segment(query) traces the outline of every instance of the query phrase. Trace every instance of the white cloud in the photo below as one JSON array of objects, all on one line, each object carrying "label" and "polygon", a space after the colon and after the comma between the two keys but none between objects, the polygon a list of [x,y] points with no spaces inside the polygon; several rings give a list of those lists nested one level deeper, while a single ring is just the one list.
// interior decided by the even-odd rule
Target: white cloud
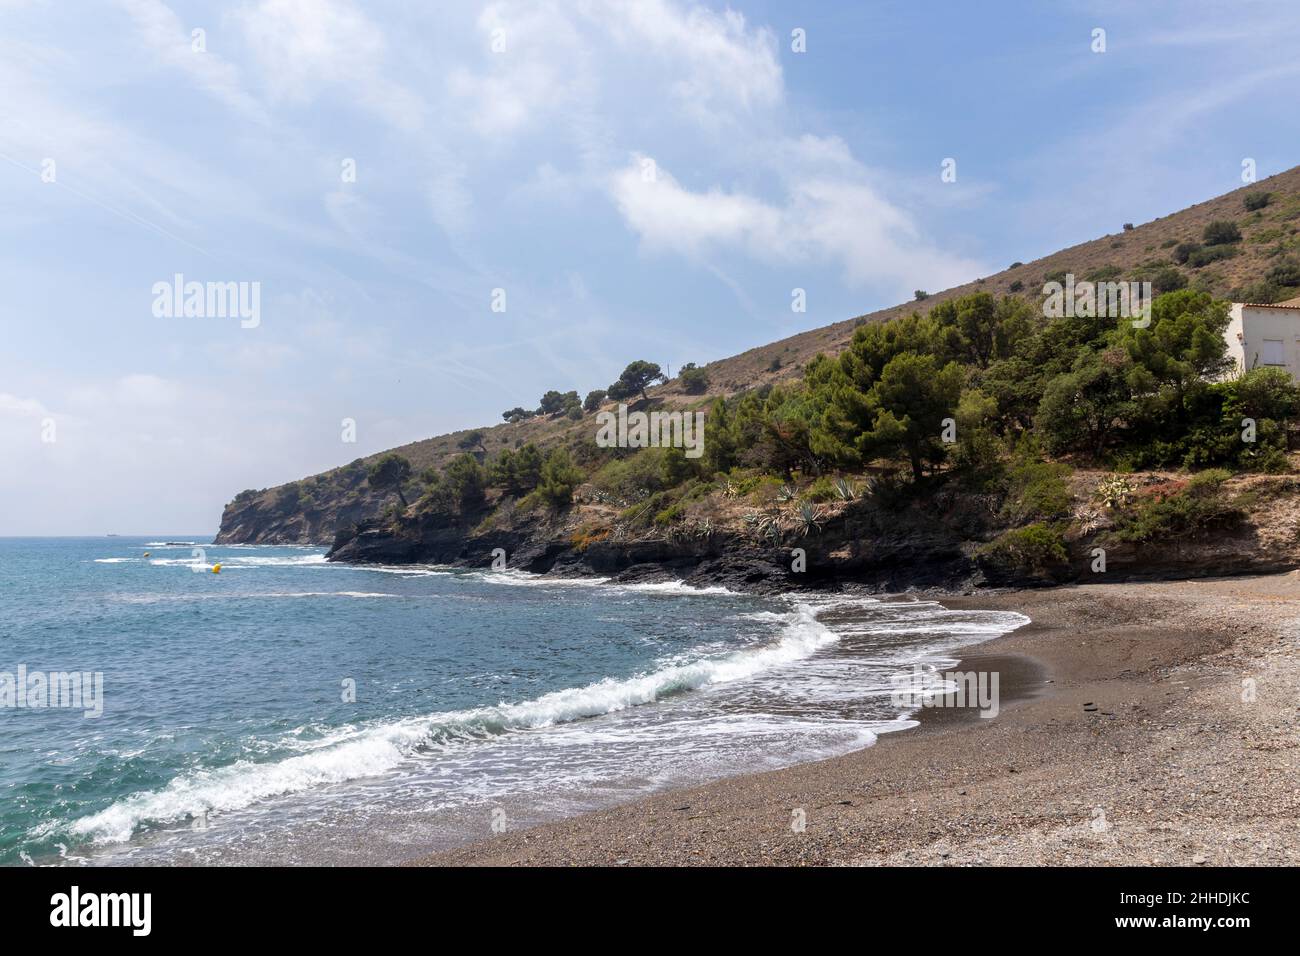
[{"label": "white cloud", "polygon": [[396,128],[412,132],[423,126],[428,112],[424,100],[407,86],[391,79],[386,64],[394,56],[383,30],[354,5],[343,0],[266,0],[240,9],[233,17],[243,30],[244,39],[268,87],[268,95],[275,101],[309,105],[330,89],[346,94],[345,103],[358,103]]},{"label": "white cloud", "polygon": [[184,24],[171,8],[159,0],[118,0],[119,5],[127,11],[151,50],[163,64],[185,71],[200,86],[224,102],[233,109],[262,124],[269,122],[265,109],[242,87],[238,69],[215,51],[205,49],[198,53],[192,47],[192,31],[197,28],[207,30],[202,24]]},{"label": "white cloud", "polygon": [[9,393],[0,393],[0,415],[9,418],[40,418],[49,417],[53,414],[39,400],[28,398],[24,399]]},{"label": "white cloud", "polygon": [[847,282],[857,286],[876,283],[900,290],[922,284],[941,289],[973,279],[982,272],[979,263],[939,251],[923,240],[907,213],[888,202],[863,180],[829,177],[801,178],[790,184],[781,203],[767,202],[752,195],[715,188],[700,192],[689,191],[661,167],[652,178],[643,174],[645,157],[639,157],[610,178],[610,193],[624,219],[650,252],[672,252],[699,260],[721,251],[738,251],[771,264],[838,263]]},{"label": "white cloud", "polygon": [[626,2],[607,0],[592,6],[620,45],[630,51],[651,53],[667,64],[677,78],[670,85],[680,107],[698,118],[713,121],[736,113],[745,114],[779,105],[783,98],[783,74],[777,57],[775,36],[766,29],[749,30],[743,15],[729,9],[719,15],[701,6],[681,6],[665,0],[641,0]]},{"label": "white cloud", "polygon": [[454,102],[462,108],[462,120],[484,137],[500,137],[535,127],[549,115],[564,113],[580,95],[587,95],[586,54],[577,28],[565,9],[550,3],[513,3],[497,2],[487,5],[477,19],[477,68],[459,66],[450,72],[446,86]]}]

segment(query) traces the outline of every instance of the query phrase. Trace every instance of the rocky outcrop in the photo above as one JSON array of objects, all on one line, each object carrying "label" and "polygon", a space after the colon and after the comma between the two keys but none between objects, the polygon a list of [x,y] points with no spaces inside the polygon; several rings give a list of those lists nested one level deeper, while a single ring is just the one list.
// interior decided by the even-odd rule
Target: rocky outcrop
[{"label": "rocky outcrop", "polygon": [[466,567],[488,567],[501,555],[506,567],[555,576],[597,575],[619,582],[683,581],[692,586],[720,586],[739,591],[777,592],[850,586],[883,592],[918,590],[970,591],[987,587],[1039,587],[1069,583],[1205,577],[1282,571],[1300,567],[1300,543],[1295,495],[1267,499],[1235,526],[1138,544],[1123,542],[1103,531],[1069,540],[1065,560],[1031,570],[995,562],[984,545],[1005,528],[990,511],[956,500],[941,512],[930,504],[892,511],[861,500],[842,510],[818,532],[785,536],[776,543],[733,531],[693,536],[651,529],[638,535],[612,534],[596,540],[576,533],[578,509],[562,517],[524,516],[509,528],[482,528],[480,514],[462,522],[430,517],[363,522],[338,533],[328,557],[333,561],[390,564],[424,563]]},{"label": "rocky outcrop", "polygon": [[365,469],[354,463],[321,476],[261,491],[245,491],[225,506],[215,544],[232,544],[329,545],[340,531],[379,518],[396,500],[391,494],[379,493],[370,488],[365,479]]}]

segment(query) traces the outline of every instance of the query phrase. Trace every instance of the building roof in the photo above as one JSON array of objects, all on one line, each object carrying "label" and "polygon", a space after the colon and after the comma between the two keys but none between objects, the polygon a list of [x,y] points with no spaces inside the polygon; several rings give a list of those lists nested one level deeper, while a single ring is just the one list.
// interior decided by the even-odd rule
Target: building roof
[{"label": "building roof", "polygon": [[1300,296],[1292,299],[1277,303],[1258,303],[1244,302],[1239,304],[1246,308],[1258,308],[1277,309],[1300,310]]}]

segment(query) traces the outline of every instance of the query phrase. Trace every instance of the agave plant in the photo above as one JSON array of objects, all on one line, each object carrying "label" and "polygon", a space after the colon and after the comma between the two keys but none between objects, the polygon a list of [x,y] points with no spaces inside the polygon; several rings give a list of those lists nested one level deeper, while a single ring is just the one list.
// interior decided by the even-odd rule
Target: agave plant
[{"label": "agave plant", "polygon": [[797,496],[796,490],[788,484],[783,484],[775,496],[777,502],[790,502],[796,500]]},{"label": "agave plant", "polygon": [[854,501],[857,495],[857,491],[853,484],[842,477],[838,477],[835,482],[835,489],[836,493],[841,500],[848,502]]},{"label": "agave plant", "polygon": [[797,515],[800,526],[801,537],[812,533],[821,533],[825,515],[823,510],[814,506],[809,502],[801,502]]},{"label": "agave plant", "polygon": [[1094,509],[1080,506],[1074,510],[1073,517],[1078,522],[1082,534],[1090,535],[1101,526],[1103,517],[1101,513]]},{"label": "agave plant", "polygon": [[778,542],[784,533],[781,523],[781,516],[778,510],[757,514],[754,529],[759,536],[768,538],[774,542]]},{"label": "agave plant", "polygon": [[693,529],[695,536],[702,539],[706,539],[712,536],[715,530],[712,522],[709,517],[705,517],[698,522]]},{"label": "agave plant", "polygon": [[687,533],[685,529],[679,526],[673,525],[665,529],[664,534],[664,540],[668,543],[674,545],[683,544],[687,537]]}]

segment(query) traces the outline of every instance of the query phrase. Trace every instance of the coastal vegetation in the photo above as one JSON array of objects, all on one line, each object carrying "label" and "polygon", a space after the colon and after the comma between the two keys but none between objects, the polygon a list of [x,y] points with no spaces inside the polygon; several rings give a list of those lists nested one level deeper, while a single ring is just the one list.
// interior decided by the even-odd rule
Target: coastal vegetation
[{"label": "coastal vegetation", "polygon": [[[700,367],[688,361],[670,378],[650,359],[633,360],[607,388],[548,390],[534,409],[512,408],[497,427],[471,430],[395,450],[408,464],[377,466],[391,452],[267,492],[244,491],[227,510],[230,539],[262,533],[352,539],[362,530],[412,543],[412,555],[481,555],[488,534],[512,550],[581,541],[575,551],[595,562],[634,542],[660,542],[660,556],[734,547],[776,550],[797,544],[884,562],[888,542],[906,556],[956,549],[989,573],[1057,577],[1096,546],[1126,553],[1172,541],[1200,541],[1247,527],[1291,479],[1300,391],[1285,368],[1232,369],[1224,339],[1230,301],[1277,301],[1300,294],[1300,175],[1298,170],[1255,187],[969,284]],[[595,417],[613,402],[643,411],[705,415],[703,455],[689,458],[675,447],[598,447]],[[1041,288],[1073,275],[1076,282],[1150,282],[1155,294],[1148,320],[1047,311]]]},{"label": "coastal vegetation", "polygon": [[[840,355],[812,358],[801,380],[706,400],[704,455],[692,461],[678,448],[602,449],[585,434],[546,450],[530,442],[483,459],[483,432],[471,430],[457,441],[462,453],[424,476],[413,514],[466,520],[493,506],[518,513],[563,511],[585,484],[592,500],[618,506],[617,522],[630,529],[670,528],[685,521],[694,504],[731,495],[786,514],[750,520],[772,538],[819,531],[827,517],[813,509],[821,503],[854,500],[859,479],[875,501],[898,504],[935,499],[945,489],[992,497],[1008,529],[980,552],[991,560],[1037,570],[1063,560],[1075,499],[1069,483],[1076,467],[1124,473],[1146,468],[1205,470],[1179,490],[1128,508],[1130,496],[1112,494],[1101,503],[1115,514],[1114,539],[1132,543],[1229,524],[1238,512],[1219,493],[1231,470],[1278,473],[1287,470],[1288,428],[1300,413],[1300,389],[1283,369],[1263,368],[1230,375],[1223,334],[1228,321],[1228,303],[1196,290],[1180,289],[1155,298],[1149,324],[1096,316],[1045,318],[1025,298],[977,292],[893,320],[860,326]],[[645,388],[663,375],[653,362],[631,362],[611,392],[648,403]],[[400,493],[411,465],[390,453],[369,469],[370,485]],[[578,394],[553,391],[543,397],[542,413],[566,414]],[[699,393],[699,384],[682,383],[686,394]]]}]

